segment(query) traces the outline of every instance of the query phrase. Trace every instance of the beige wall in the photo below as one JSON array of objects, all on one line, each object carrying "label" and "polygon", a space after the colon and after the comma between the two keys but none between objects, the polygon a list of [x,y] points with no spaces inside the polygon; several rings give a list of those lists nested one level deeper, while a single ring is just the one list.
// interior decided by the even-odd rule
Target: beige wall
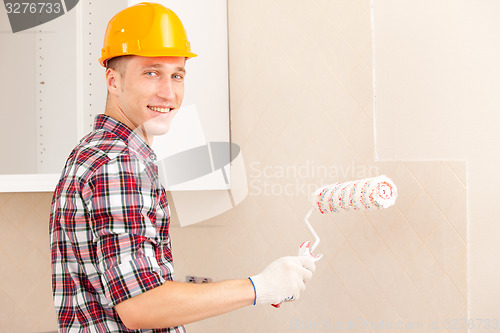
[{"label": "beige wall", "polygon": [[[177,280],[184,280],[185,275],[208,276],[216,280],[249,276],[260,272],[266,265],[279,256],[295,254],[300,243],[312,238],[302,220],[309,207],[308,198],[309,190],[323,184],[386,173],[398,185],[400,196],[395,207],[386,210],[323,216],[314,213],[311,221],[322,240],[317,250],[325,255],[317,264],[317,271],[300,300],[283,306],[278,310],[268,306],[251,307],[187,326],[190,332],[264,332],[321,331],[321,325],[327,332],[343,326],[345,332],[373,332],[371,325],[400,322],[422,326],[421,332],[429,331],[429,322],[467,316],[467,275],[466,170],[464,162],[441,161],[429,162],[378,162],[374,159],[370,9],[368,0],[285,0],[231,0],[229,6],[230,81],[232,140],[241,147],[246,165],[249,189],[248,197],[234,209],[203,223],[181,229],[174,217],[171,229]],[[31,332],[53,330],[55,325],[51,303],[47,225],[50,193],[35,194],[1,194],[0,199],[0,222],[3,230],[0,251],[4,275],[0,277],[0,331],[5,332]]]},{"label": "beige wall", "polygon": [[480,320],[500,319],[500,268],[495,264],[500,258],[499,225],[500,201],[498,195],[500,179],[496,176],[500,167],[500,160],[496,152],[500,144],[500,114],[498,110],[500,103],[500,23],[498,19],[500,11],[500,2],[495,0],[476,1],[472,0],[448,1],[422,0],[400,0],[396,1],[376,0],[374,4],[375,94],[377,98],[375,106],[378,157],[382,159],[408,159],[412,160],[445,159],[459,159],[467,161],[469,240],[468,256],[469,260],[468,276],[469,314],[471,322],[471,332],[487,332],[492,330],[479,325]]},{"label": "beige wall", "polygon": [[50,261],[50,256],[48,230],[48,216],[50,209],[51,193],[1,193],[0,198],[0,224],[2,232],[0,234],[0,294],[0,332],[42,332],[56,329],[55,312],[52,303]]}]

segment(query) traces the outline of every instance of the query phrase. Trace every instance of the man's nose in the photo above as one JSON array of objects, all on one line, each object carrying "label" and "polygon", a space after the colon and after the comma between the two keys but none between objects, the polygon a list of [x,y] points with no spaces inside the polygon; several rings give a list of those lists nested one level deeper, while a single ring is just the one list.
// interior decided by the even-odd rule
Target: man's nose
[{"label": "man's nose", "polygon": [[164,99],[169,100],[173,100],[175,97],[175,93],[173,83],[171,79],[167,78],[162,81],[161,87],[158,93],[158,96]]}]

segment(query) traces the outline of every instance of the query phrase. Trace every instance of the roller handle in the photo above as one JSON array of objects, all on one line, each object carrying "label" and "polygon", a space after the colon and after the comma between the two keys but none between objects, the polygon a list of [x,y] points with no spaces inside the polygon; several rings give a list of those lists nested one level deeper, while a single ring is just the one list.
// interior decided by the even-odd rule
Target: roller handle
[{"label": "roller handle", "polygon": [[[299,252],[298,255],[301,256],[303,255],[311,257],[314,261],[315,262],[321,259],[323,255],[324,254],[320,254],[316,255],[312,253],[311,248],[311,243],[310,241],[306,241],[301,244],[299,248]],[[277,304],[271,304],[272,306],[276,308],[280,308],[281,304],[284,302],[293,300],[293,298],[289,298],[291,299],[286,299],[281,302]]]}]

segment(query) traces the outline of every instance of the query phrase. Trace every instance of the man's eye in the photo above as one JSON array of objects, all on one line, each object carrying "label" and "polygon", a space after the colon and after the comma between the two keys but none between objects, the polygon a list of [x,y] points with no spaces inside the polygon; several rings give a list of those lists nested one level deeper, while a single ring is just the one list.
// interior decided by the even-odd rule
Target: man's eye
[{"label": "man's eye", "polygon": [[157,76],[157,73],[155,72],[146,72],[145,74],[148,76]]},{"label": "man's eye", "polygon": [[179,74],[174,74],[173,77],[174,79],[181,80],[183,79],[183,76]]}]

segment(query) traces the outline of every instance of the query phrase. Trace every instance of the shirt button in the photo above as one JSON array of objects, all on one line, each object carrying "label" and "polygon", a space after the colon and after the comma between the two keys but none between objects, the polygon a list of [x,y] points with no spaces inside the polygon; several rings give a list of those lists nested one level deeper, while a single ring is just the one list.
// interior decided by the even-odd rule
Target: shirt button
[{"label": "shirt button", "polygon": [[155,160],[156,162],[157,156],[154,154],[150,154],[150,157],[149,155],[150,160],[154,162]]}]

